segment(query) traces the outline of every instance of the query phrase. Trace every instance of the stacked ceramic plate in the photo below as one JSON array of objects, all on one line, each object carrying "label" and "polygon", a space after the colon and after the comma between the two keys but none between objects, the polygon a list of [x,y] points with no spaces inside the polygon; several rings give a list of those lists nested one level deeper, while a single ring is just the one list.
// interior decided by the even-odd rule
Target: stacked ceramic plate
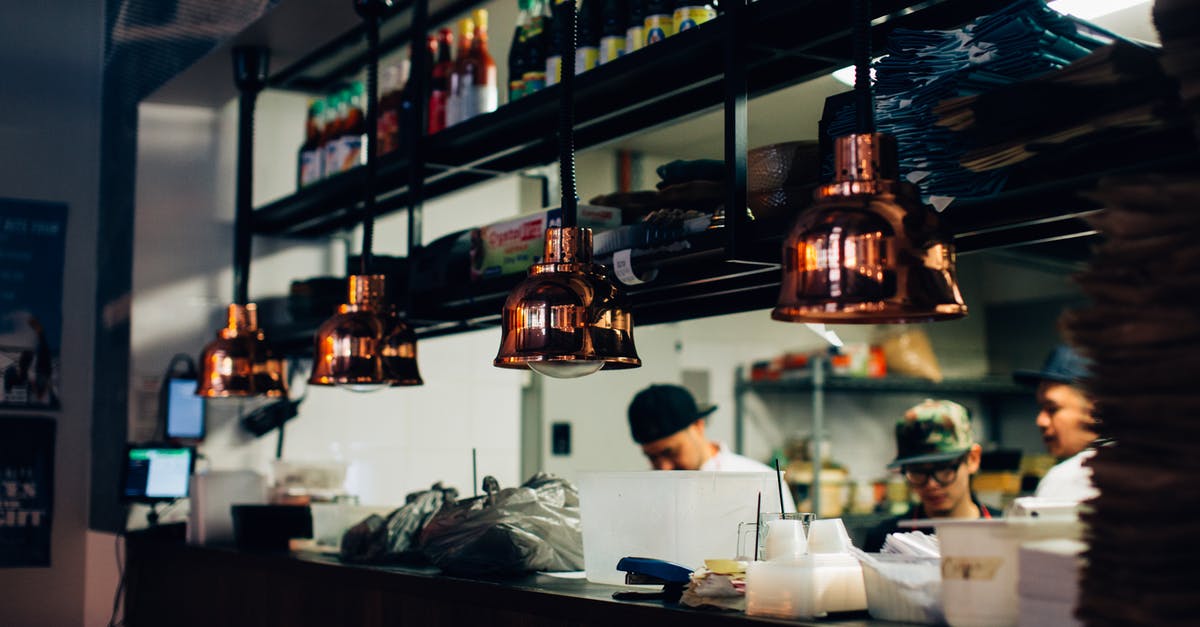
[{"label": "stacked ceramic plate", "polygon": [[1099,448],[1091,464],[1100,494],[1082,516],[1088,525],[1086,558],[1078,614],[1088,625],[1192,625],[1200,613],[1200,597],[1196,591],[1196,574],[1200,558],[1200,481],[1200,394],[1196,373],[1200,371],[1200,210],[1200,176],[1153,176],[1102,183],[1094,194],[1107,210],[1090,219],[1107,240],[1098,249],[1090,269],[1077,279],[1095,304],[1064,316],[1064,329],[1075,346],[1094,360],[1092,387],[1103,434],[1116,442]]}]

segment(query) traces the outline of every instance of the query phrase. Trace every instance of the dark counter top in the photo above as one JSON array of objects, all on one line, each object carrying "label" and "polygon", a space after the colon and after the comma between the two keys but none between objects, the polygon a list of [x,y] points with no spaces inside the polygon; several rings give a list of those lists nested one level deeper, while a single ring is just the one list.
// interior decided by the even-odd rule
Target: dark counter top
[{"label": "dark counter top", "polygon": [[[695,609],[660,601],[615,601],[610,595],[623,588],[542,574],[503,578],[451,576],[431,567],[344,564],[333,556],[317,553],[254,553],[227,547],[196,546],[130,538],[128,553],[128,625],[141,625],[354,625],[568,625],[575,626],[637,624],[704,626],[759,625],[837,625],[847,627],[899,624],[870,619],[865,612],[828,619],[793,621],[746,616],[742,613]],[[163,621],[164,612],[172,616],[171,621]]]}]

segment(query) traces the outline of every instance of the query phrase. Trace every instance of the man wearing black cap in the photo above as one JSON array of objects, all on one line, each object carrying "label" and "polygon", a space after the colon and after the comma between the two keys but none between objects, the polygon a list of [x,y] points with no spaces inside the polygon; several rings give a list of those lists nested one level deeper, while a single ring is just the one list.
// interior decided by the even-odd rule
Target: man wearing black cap
[{"label": "man wearing black cap", "polygon": [[655,384],[639,392],[628,406],[628,418],[632,436],[656,470],[755,471],[773,470],[764,464],[734,453],[722,443],[711,441],[705,435],[706,417],[716,410],[715,405],[701,410],[688,390],[678,385]]},{"label": "man wearing black cap", "polygon": [[1040,409],[1036,422],[1049,453],[1060,461],[1043,477],[1034,496],[1054,500],[1083,501],[1098,494],[1091,481],[1091,470],[1082,464],[1094,454],[1094,447],[1098,439],[1092,414],[1093,406],[1081,384],[1089,373],[1087,360],[1066,346],[1058,346],[1049,355],[1040,371],[1016,371],[1013,378],[1019,383],[1037,386],[1037,398]]}]

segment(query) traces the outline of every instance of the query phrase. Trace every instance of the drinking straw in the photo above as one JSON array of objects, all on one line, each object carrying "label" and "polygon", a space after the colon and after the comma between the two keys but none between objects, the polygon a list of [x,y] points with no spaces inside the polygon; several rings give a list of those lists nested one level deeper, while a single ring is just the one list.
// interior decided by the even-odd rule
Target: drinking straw
[{"label": "drinking straw", "polygon": [[783,496],[782,476],[780,472],[777,456],[773,461],[777,480],[781,514],[786,512]]},{"label": "drinking straw", "polygon": [[473,496],[476,497],[478,496],[477,461],[476,454],[476,448],[472,448],[472,478]]},{"label": "drinking straw", "polygon": [[760,490],[757,497],[756,511],[755,528],[754,559],[754,561],[758,561],[759,551],[759,542],[761,527],[761,502],[762,496]]}]

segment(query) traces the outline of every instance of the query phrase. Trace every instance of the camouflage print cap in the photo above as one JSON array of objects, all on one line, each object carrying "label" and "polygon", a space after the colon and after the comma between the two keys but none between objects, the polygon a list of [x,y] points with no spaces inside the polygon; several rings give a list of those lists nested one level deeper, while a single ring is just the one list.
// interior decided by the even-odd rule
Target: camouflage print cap
[{"label": "camouflage print cap", "polygon": [[910,464],[948,461],[964,455],[975,443],[972,434],[969,411],[960,404],[945,400],[927,400],[907,410],[903,418],[896,423],[895,431],[898,452],[897,457],[888,467],[895,468]]}]

